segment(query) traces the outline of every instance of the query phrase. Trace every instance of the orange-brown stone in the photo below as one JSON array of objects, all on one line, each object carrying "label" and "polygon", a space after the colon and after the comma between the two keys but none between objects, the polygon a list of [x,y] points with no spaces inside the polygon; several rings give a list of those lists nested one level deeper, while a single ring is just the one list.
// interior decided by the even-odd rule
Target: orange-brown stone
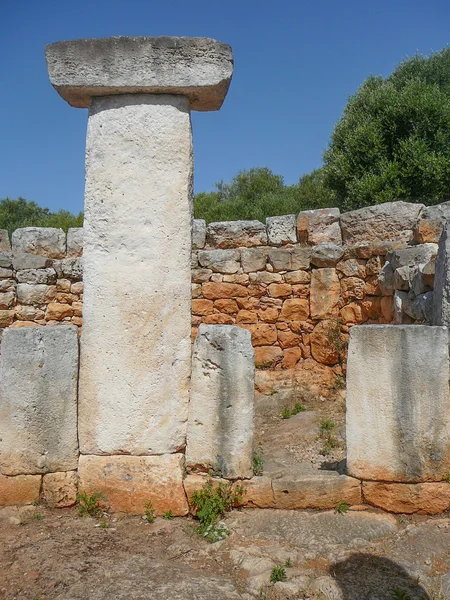
[{"label": "orange-brown stone", "polygon": [[438,514],[450,508],[450,484],[446,482],[426,483],[409,484],[403,483],[363,482],[363,495],[366,502],[372,505],[394,513],[403,513],[410,514],[414,513],[425,514]]},{"label": "orange-brown stone", "polygon": [[292,288],[293,294],[295,297],[302,298],[308,298],[310,294],[310,285],[300,284],[298,285],[293,285]]},{"label": "orange-brown stone", "polygon": [[46,315],[46,320],[61,320],[67,317],[73,316],[74,312],[72,306],[68,304],[49,303],[47,308]]},{"label": "orange-brown stone", "polygon": [[201,299],[192,300],[192,312],[194,315],[203,316],[207,315],[212,314],[213,310],[213,303],[211,300]]},{"label": "orange-brown stone", "polygon": [[283,351],[277,346],[259,346],[254,349],[255,355],[255,363],[256,367],[263,368],[268,368],[276,366],[283,358]]},{"label": "orange-brown stone", "polygon": [[215,313],[217,314],[208,315],[203,318],[203,323],[208,324],[233,324],[234,322],[233,318],[229,315],[228,315],[221,313]]},{"label": "orange-brown stone", "polygon": [[279,318],[279,320],[284,321],[302,321],[306,320],[309,316],[309,303],[307,300],[295,298],[291,298],[284,301]]},{"label": "orange-brown stone", "polygon": [[237,304],[240,309],[251,310],[256,309],[259,305],[260,299],[258,298],[251,297],[247,297],[245,298],[237,298],[236,300]]},{"label": "orange-brown stone", "polygon": [[268,292],[271,297],[276,298],[286,298],[292,295],[292,289],[291,285],[287,284],[281,284],[273,283],[268,286]]},{"label": "orange-brown stone", "polygon": [[380,308],[381,306],[381,311],[386,323],[391,323],[394,317],[394,301],[393,296],[385,296],[381,298]]},{"label": "orange-brown stone", "polygon": [[311,318],[315,320],[327,318],[337,315],[338,311],[338,304],[340,296],[340,282],[335,269],[329,268],[316,269],[312,273],[310,295],[310,304]]},{"label": "orange-brown stone", "polygon": [[41,484],[42,475],[19,475],[11,477],[5,476],[0,474],[0,506],[23,505],[30,504],[39,501],[39,497]]},{"label": "orange-brown stone", "polygon": [[202,291],[204,298],[214,300],[228,298],[243,297],[248,296],[248,292],[247,288],[243,286],[238,284],[226,283],[219,283],[209,282],[202,285]]},{"label": "orange-brown stone", "polygon": [[310,337],[311,351],[313,357],[317,362],[328,365],[333,365],[338,363],[339,359],[339,355],[337,350],[331,342],[331,332],[335,325],[331,320],[325,320],[318,323],[315,327]]},{"label": "orange-brown stone", "polygon": [[291,347],[293,348],[288,348],[284,350],[283,355],[282,368],[288,369],[295,368],[298,362],[302,357],[302,351],[300,347]]},{"label": "orange-brown stone", "polygon": [[72,506],[76,503],[76,499],[78,476],[76,471],[69,471],[67,472],[62,472],[50,473],[43,476],[42,496],[45,503],[51,508],[59,508]]},{"label": "orange-brown stone", "polygon": [[270,307],[261,307],[257,312],[257,314],[260,320],[264,322],[270,323],[274,323],[278,320],[279,310],[276,308],[272,307],[268,306]]},{"label": "orange-brown stone", "polygon": [[341,309],[340,313],[342,320],[346,323],[360,324],[365,322],[368,318],[367,312],[364,306],[360,303],[353,302],[345,306]]},{"label": "orange-brown stone", "polygon": [[365,283],[362,279],[355,277],[346,277],[341,280],[341,294],[344,299],[363,299],[365,294]]},{"label": "orange-brown stone", "polygon": [[221,299],[214,302],[214,308],[218,310],[223,313],[229,314],[233,314],[237,313],[239,309],[237,304],[235,300],[229,299]]},{"label": "orange-brown stone", "polygon": [[366,296],[362,303],[363,306],[367,314],[370,319],[378,319],[382,314],[381,308],[381,304],[382,298],[377,296]]},{"label": "orange-brown stone", "polygon": [[288,329],[287,331],[278,330],[278,340],[279,344],[282,349],[295,347],[299,345],[302,340],[301,336],[295,333]]},{"label": "orange-brown stone", "polygon": [[257,323],[258,319],[257,314],[254,312],[247,310],[240,310],[237,315],[236,318],[236,323],[244,323],[248,324]]},{"label": "orange-brown stone", "polygon": [[277,331],[276,326],[272,324],[263,323],[259,323],[254,325],[247,325],[243,327],[250,330],[252,334],[252,342],[253,346],[265,346],[274,344],[277,340]]}]

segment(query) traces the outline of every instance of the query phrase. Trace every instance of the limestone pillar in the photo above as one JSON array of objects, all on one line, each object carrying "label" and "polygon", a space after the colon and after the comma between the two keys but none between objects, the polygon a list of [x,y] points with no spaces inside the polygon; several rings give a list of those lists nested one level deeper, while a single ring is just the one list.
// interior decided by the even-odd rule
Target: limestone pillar
[{"label": "limestone pillar", "polygon": [[450,415],[448,337],[447,328],[418,325],[369,325],[365,326],[354,326],[351,330],[348,356],[346,413],[346,437],[348,474],[361,479],[388,482],[439,482],[450,469]]},{"label": "limestone pillar", "polygon": [[50,79],[58,93],[74,107],[89,107],[87,139],[84,240],[84,290],[79,399],[79,429],[80,449],[83,454],[121,454],[144,455],[174,453],[185,445],[191,352],[190,331],[191,300],[190,281],[192,172],[193,168],[190,110],[219,110],[231,80],[233,61],[230,47],[210,39],[196,38],[134,38],[120,37],[54,43],[46,48]]}]

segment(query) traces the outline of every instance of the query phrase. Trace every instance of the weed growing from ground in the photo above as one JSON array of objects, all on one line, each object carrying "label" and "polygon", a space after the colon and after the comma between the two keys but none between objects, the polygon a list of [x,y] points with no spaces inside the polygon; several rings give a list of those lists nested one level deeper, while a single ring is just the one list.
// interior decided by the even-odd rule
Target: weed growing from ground
[{"label": "weed growing from ground", "polygon": [[291,568],[292,564],[291,559],[292,558],[288,557],[285,562],[285,565],[283,565],[287,568]]},{"label": "weed growing from ground", "polygon": [[173,520],[174,516],[171,510],[169,510],[164,513],[163,518],[167,520]]},{"label": "weed growing from ground", "polygon": [[334,384],[334,390],[337,391],[345,388],[346,385],[345,376],[341,374],[336,374]]},{"label": "weed growing from ground", "polygon": [[410,596],[403,590],[399,589],[401,588],[396,588],[393,593],[392,598],[392,600],[412,600]]},{"label": "weed growing from ground", "polygon": [[253,461],[253,472],[255,476],[261,476],[263,473],[264,464],[264,460],[263,451],[261,446],[259,446],[257,450],[253,452],[252,463]]},{"label": "weed growing from ground", "polygon": [[102,511],[99,505],[99,501],[103,498],[103,494],[101,492],[97,492],[91,495],[88,495],[87,492],[78,492],[76,495],[76,500],[78,504],[78,512],[80,516],[85,517],[92,517],[97,518],[102,515]]},{"label": "weed growing from ground", "polygon": [[42,520],[42,516],[41,513],[36,513],[34,516],[35,519],[38,520]]},{"label": "weed growing from ground", "polygon": [[342,327],[343,323],[342,320],[338,319],[337,320],[331,321],[329,325],[327,338],[329,343],[334,349],[338,355],[340,362],[348,344],[345,338],[342,333]]},{"label": "weed growing from ground", "polygon": [[154,523],[155,519],[155,511],[153,508],[152,503],[153,502],[150,501],[146,502],[144,506],[145,510],[145,518],[148,523]]},{"label": "weed growing from ground", "polygon": [[340,514],[345,514],[349,509],[349,505],[347,501],[345,500],[341,500],[335,507],[335,511]]},{"label": "weed growing from ground", "polygon": [[107,521],[102,521],[100,524],[100,528],[102,529],[106,529],[110,526],[109,525]]},{"label": "weed growing from ground", "polygon": [[450,472],[448,472],[443,476],[442,481],[444,481],[450,483]]},{"label": "weed growing from ground", "polygon": [[320,452],[321,456],[326,456],[331,453],[333,448],[339,447],[339,443],[333,435],[332,433],[335,427],[334,422],[328,419],[320,421],[319,428],[319,439],[323,440],[324,444]]},{"label": "weed growing from ground", "polygon": [[271,572],[270,579],[270,583],[275,583],[285,581],[287,578],[286,571],[284,566],[274,566]]},{"label": "weed growing from ground", "polygon": [[283,419],[289,419],[291,416],[291,411],[288,405],[285,405],[283,408],[281,415]]},{"label": "weed growing from ground", "polygon": [[283,419],[289,419],[289,418],[306,410],[305,406],[298,402],[297,401],[292,409],[287,405],[284,406],[281,415]]},{"label": "weed growing from ground", "polygon": [[219,522],[219,519],[235,505],[242,501],[244,490],[243,486],[237,486],[232,491],[232,485],[221,483],[215,486],[211,480],[205,483],[202,489],[194,492],[191,499],[191,503],[195,511],[195,517],[200,521],[196,531],[210,542],[214,542],[223,539],[230,534],[224,523]]}]

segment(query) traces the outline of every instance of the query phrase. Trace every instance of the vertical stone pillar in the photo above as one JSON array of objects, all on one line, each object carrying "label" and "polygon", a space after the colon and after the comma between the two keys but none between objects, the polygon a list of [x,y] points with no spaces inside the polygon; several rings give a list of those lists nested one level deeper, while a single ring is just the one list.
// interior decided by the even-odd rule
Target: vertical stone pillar
[{"label": "vertical stone pillar", "polygon": [[450,223],[446,223],[443,228],[439,241],[438,252],[436,259],[434,285],[433,301],[432,324],[450,327]]},{"label": "vertical stone pillar", "polygon": [[79,429],[80,449],[83,454],[120,454],[143,455],[174,453],[185,445],[190,368],[190,321],[191,307],[190,284],[192,161],[190,110],[218,110],[222,104],[231,79],[233,62],[230,46],[204,38],[119,38],[57,42],[46,49],[51,82],[63,98],[76,107],[89,107],[87,142],[84,241],[84,291],[79,400]]}]

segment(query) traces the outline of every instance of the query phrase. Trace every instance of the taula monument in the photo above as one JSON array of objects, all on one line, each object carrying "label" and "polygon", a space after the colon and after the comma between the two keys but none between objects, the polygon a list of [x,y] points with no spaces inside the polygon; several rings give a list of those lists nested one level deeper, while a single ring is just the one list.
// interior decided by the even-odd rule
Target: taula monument
[{"label": "taula monument", "polygon": [[[209,477],[245,486],[241,504],[266,508],[331,508],[344,501],[349,505],[366,503],[395,512],[439,513],[450,507],[450,416],[448,338],[450,283],[448,203],[432,208],[400,201],[340,214],[338,209],[320,209],[254,221],[209,224],[192,218],[193,159],[190,111],[219,111],[234,73],[231,47],[212,39],[176,37],[117,37],[54,43],[45,48],[50,81],[62,98],[75,108],[88,108],[84,228],[63,231],[51,228],[25,228],[14,231],[11,246],[7,232],[0,232],[0,328],[2,335],[0,365],[0,505],[30,504],[40,500],[53,507],[73,506],[77,488],[90,494],[100,492],[108,509],[139,515],[150,501],[157,514],[187,515],[191,496]],[[300,388],[307,382],[319,397],[318,379],[326,380],[327,393],[346,378],[346,467],[320,469],[279,459],[282,441],[258,472],[254,468],[257,412],[274,404],[271,396],[288,381],[285,373]],[[311,430],[296,430],[294,418],[288,427],[293,439]],[[348,344],[348,371],[343,343]]]}]

